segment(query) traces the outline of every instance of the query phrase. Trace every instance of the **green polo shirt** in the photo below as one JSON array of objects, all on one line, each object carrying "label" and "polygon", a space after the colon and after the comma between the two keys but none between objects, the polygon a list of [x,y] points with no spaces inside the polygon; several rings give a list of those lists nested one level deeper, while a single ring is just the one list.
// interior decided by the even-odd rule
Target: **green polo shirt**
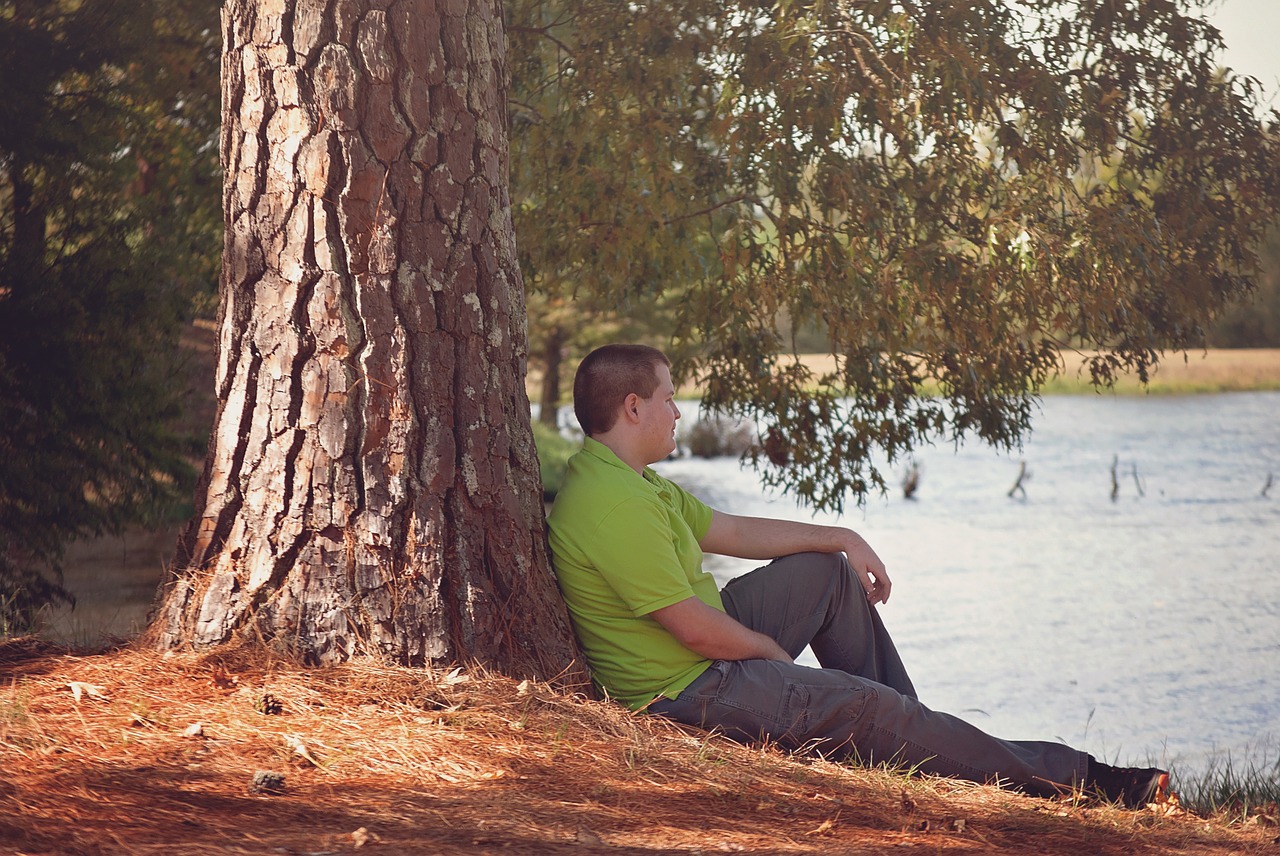
[{"label": "green polo shirt", "polygon": [[550,541],[555,573],[597,684],[614,698],[637,710],[659,695],[673,698],[705,670],[710,661],[684,647],[649,614],[695,595],[721,612],[724,608],[714,578],[702,570],[702,552],[698,543],[710,526],[713,510],[678,486],[646,468],[642,477],[624,463],[606,446],[588,437],[583,448],[570,459],[567,474],[549,517]]}]

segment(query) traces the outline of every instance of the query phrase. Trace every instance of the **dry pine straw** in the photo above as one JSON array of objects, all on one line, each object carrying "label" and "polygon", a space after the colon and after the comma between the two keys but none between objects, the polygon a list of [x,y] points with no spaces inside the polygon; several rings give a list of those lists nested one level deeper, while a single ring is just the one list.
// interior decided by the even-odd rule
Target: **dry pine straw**
[{"label": "dry pine straw", "polygon": [[[392,853],[606,853],[705,852],[798,853],[942,852],[947,853],[1275,853],[1274,830],[1232,827],[1167,810],[1130,812],[1073,801],[1042,801],[991,788],[790,757],[774,750],[748,748],[547,685],[468,670],[412,670],[364,660],[330,668],[305,668],[264,648],[224,648],[210,654],[167,656],[131,649],[79,655],[23,638],[0,646],[0,853],[340,853],[363,849]],[[284,776],[279,790],[265,772]]]}]

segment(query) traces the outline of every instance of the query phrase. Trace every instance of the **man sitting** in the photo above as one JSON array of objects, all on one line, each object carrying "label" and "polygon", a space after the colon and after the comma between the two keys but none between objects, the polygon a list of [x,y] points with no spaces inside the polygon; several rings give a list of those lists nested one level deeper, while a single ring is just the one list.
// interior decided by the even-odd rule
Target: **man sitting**
[{"label": "man sitting", "polygon": [[[955,717],[922,705],[874,605],[887,601],[892,585],[882,562],[863,538],[850,529],[732,515],[713,509],[647,467],[674,452],[677,410],[668,357],[653,347],[618,344],[596,349],[580,364],[574,383],[574,409],[586,437],[583,449],[574,455],[549,519],[554,569],[597,684],[611,697],[633,709],[651,711],[746,742],[772,742],[785,749],[871,764],[907,765],[925,773],[1000,784],[1044,797],[1080,788],[1133,808],[1142,806],[1166,792],[1169,774],[1157,769],[1115,768],[1058,742],[1000,740]],[[772,561],[720,589],[702,566],[703,552]],[[823,668],[796,665],[792,659],[809,645]]]}]

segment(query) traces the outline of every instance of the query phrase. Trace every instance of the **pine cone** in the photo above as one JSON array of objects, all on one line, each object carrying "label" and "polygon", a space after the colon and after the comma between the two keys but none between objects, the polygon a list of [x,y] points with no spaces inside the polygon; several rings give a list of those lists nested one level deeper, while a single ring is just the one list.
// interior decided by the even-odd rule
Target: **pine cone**
[{"label": "pine cone", "polygon": [[269,693],[265,693],[255,700],[254,705],[255,710],[264,715],[280,715],[283,711],[283,704],[278,698]]},{"label": "pine cone", "polygon": [[285,785],[285,776],[279,773],[262,770],[255,772],[250,789],[252,793],[279,795],[284,793]]}]

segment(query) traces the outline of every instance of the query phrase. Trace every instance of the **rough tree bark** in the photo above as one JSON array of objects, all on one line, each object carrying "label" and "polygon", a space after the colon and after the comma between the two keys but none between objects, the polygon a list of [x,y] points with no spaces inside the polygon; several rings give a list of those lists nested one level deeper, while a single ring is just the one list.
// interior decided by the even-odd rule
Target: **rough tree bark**
[{"label": "rough tree bark", "polygon": [[577,649],[548,564],[538,470],[523,379],[527,348],[523,296],[508,206],[504,43],[499,0],[228,0],[223,12],[223,135],[225,238],[217,416],[193,520],[182,540],[152,628],[160,647],[216,645],[243,631],[289,644],[319,663],[372,651],[409,664],[475,659],[518,672],[552,676],[570,667]]}]

